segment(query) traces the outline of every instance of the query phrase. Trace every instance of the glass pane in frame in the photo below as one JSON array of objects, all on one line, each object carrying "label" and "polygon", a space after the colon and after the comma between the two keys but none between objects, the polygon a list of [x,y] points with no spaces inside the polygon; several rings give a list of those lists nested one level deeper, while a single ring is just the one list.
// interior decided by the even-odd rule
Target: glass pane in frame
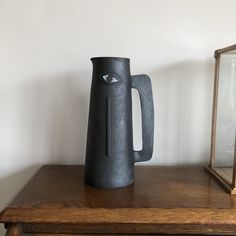
[{"label": "glass pane in frame", "polygon": [[223,177],[231,184],[232,180],[234,161],[234,154],[236,119],[236,49],[231,51],[220,54],[219,73],[218,95],[217,108],[216,126],[215,147],[215,159],[214,168],[223,175]]}]

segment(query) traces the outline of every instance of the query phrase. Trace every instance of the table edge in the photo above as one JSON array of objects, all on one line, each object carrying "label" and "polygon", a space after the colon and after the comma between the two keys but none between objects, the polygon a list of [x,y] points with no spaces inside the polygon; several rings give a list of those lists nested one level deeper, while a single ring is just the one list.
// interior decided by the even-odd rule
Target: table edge
[{"label": "table edge", "polygon": [[25,223],[70,223],[75,224],[82,223],[116,223],[149,224],[212,224],[219,225],[221,224],[236,225],[236,209],[217,209],[195,208],[110,208],[70,208],[6,208],[2,213],[0,220],[1,223],[14,223],[18,222]]}]

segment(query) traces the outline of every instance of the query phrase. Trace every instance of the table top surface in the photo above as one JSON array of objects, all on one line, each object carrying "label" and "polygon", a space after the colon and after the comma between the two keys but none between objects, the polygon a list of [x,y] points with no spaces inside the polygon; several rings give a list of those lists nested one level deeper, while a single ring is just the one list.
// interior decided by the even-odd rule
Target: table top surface
[{"label": "table top surface", "polygon": [[127,187],[116,189],[107,190],[85,185],[83,180],[84,172],[83,166],[71,165],[44,165],[36,174],[17,196],[13,201],[0,215],[0,222],[25,222],[56,223],[76,223],[91,222],[96,223],[103,222],[113,222],[124,223],[128,222],[139,223],[173,222],[174,223],[210,223],[221,224],[225,223],[236,224],[236,197],[232,196],[225,191],[209,174],[204,171],[204,167],[171,167],[135,166],[135,183]]}]

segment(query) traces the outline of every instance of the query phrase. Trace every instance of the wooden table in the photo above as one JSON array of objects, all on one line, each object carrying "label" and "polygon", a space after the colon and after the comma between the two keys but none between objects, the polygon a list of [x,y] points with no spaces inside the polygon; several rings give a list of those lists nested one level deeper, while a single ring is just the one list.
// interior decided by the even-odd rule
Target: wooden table
[{"label": "wooden table", "polygon": [[30,234],[74,234],[81,235],[86,234],[91,235],[99,233],[108,235],[121,233],[126,235],[133,234],[209,234],[236,235],[236,198],[225,192],[217,182],[204,171],[203,167],[135,167],[136,179],[135,184],[128,187],[112,190],[102,190],[83,184],[83,166],[49,165],[44,165],[13,201],[0,215],[0,222],[5,223],[7,230],[7,236],[19,236],[22,232]]}]

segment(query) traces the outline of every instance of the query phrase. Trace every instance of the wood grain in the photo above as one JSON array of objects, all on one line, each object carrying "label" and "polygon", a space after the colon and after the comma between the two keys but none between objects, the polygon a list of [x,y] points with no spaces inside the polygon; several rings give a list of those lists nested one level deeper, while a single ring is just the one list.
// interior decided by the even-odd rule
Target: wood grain
[{"label": "wood grain", "polygon": [[236,199],[231,199],[212,178],[204,171],[204,167],[161,167],[137,166],[135,169],[135,184],[123,188],[108,190],[100,189],[84,184],[84,171],[83,166],[59,166],[49,165],[41,168],[37,174],[32,179],[17,196],[7,208],[2,217],[4,218],[10,208],[11,211],[22,209],[28,211],[28,209],[53,211],[53,209],[59,209],[61,210],[69,208],[77,209],[79,211],[86,208],[90,210],[101,208],[107,209],[126,208],[189,208],[225,208],[232,209],[236,202]]},{"label": "wood grain", "polygon": [[12,209],[10,208],[6,210],[4,220],[7,222],[38,223],[71,223],[75,224],[82,223],[123,223],[138,224],[142,223],[151,224],[155,223],[158,224],[206,224],[210,222],[212,224],[236,224],[236,210],[222,209],[206,209],[184,208],[160,209],[162,208],[138,208],[102,209],[104,208],[91,209],[81,208],[78,212],[78,208],[70,208],[64,209],[60,208],[42,209],[35,209],[31,208],[25,209]]},{"label": "wood grain", "polygon": [[179,235],[194,234],[223,235],[236,235],[236,229],[235,225],[219,225],[203,224],[205,225],[193,224],[180,225],[178,224],[100,224],[102,223],[96,224],[49,224],[44,224],[28,223],[24,225],[24,232],[29,233],[38,233],[40,232],[44,234],[56,233],[71,234],[79,234],[77,233],[86,234],[95,234],[93,233],[102,234],[136,234],[143,234],[147,235],[152,234],[158,235],[167,234],[175,234]]},{"label": "wood grain", "polygon": [[124,188],[109,190],[99,189],[84,184],[83,179],[84,170],[82,166],[47,165],[42,167],[39,171],[17,196],[13,201],[0,215],[0,221],[4,223],[23,223],[24,232],[31,233],[92,233],[122,233],[126,234],[133,233],[155,234],[172,233],[186,234],[190,233],[219,234],[236,234],[236,198],[232,197],[224,191],[212,177],[205,172],[203,167],[149,167],[137,166],[135,169],[135,184]]},{"label": "wood grain", "polygon": [[7,228],[6,236],[21,236],[23,232],[22,227],[22,225],[18,223],[14,223],[16,224],[9,224]]}]

